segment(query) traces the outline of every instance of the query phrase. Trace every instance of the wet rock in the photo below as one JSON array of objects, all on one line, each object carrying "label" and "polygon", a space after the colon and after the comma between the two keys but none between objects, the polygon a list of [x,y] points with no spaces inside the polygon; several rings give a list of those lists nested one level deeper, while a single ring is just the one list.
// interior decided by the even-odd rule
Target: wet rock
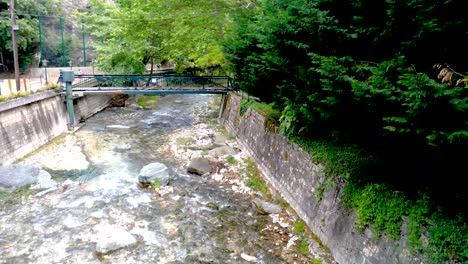
[{"label": "wet rock", "polygon": [[217,147],[214,145],[190,145],[189,147],[188,145],[188,149],[194,151],[206,151],[211,150]]},{"label": "wet rock", "polygon": [[98,239],[96,246],[96,252],[103,254],[106,254],[112,251],[126,247],[134,246],[137,242],[136,238],[131,234],[125,230],[117,229],[113,229],[103,233],[99,234]]},{"label": "wet rock", "polygon": [[225,135],[221,134],[216,134],[214,140],[213,144],[218,147],[224,146],[226,145],[227,137]]},{"label": "wet rock", "polygon": [[257,208],[257,213],[262,214],[277,214],[281,213],[282,209],[279,205],[264,201],[256,199],[254,199],[253,202]]},{"label": "wet rock", "polygon": [[129,97],[129,95],[117,94],[119,95],[116,95],[111,98],[110,105],[112,107],[122,107],[126,106],[126,101]]},{"label": "wet rock", "polygon": [[199,158],[203,157],[203,151],[194,151],[192,152],[190,157],[193,158]]},{"label": "wet rock", "polygon": [[62,185],[63,187],[69,189],[67,188],[74,187],[75,187],[79,185],[79,182],[68,179],[66,180],[62,183]]},{"label": "wet rock", "polygon": [[212,168],[207,158],[194,158],[192,159],[191,160],[189,166],[188,164],[187,172],[199,175],[203,175],[206,173],[210,173],[212,172]]},{"label": "wet rock", "polygon": [[235,155],[237,154],[235,150],[229,146],[223,146],[221,147],[220,147],[210,150],[208,154],[211,156],[217,157],[227,155]]},{"label": "wet rock", "polygon": [[11,191],[15,190],[26,185],[35,183],[41,171],[38,167],[28,164],[16,164],[10,165],[0,167],[0,189],[5,189]]},{"label": "wet rock", "polygon": [[249,262],[256,262],[257,260],[257,258],[253,256],[252,256],[242,253],[241,256],[241,258]]},{"label": "wet rock", "polygon": [[167,166],[161,163],[150,163],[142,168],[140,171],[139,175],[138,180],[141,184],[151,184],[155,182],[156,180],[160,181],[162,186],[168,185],[169,181],[169,174]]},{"label": "wet rock", "polygon": [[46,171],[40,170],[39,174],[36,180],[36,185],[35,183],[32,187],[31,185],[31,189],[50,189],[57,188],[58,184],[56,181],[51,179],[51,175]]},{"label": "wet rock", "polygon": [[219,207],[216,203],[212,202],[208,202],[206,206],[211,209],[215,210],[219,210]]},{"label": "wet rock", "polygon": [[47,189],[36,194],[35,197],[41,197],[47,194],[57,190],[60,188],[56,187],[53,187],[48,189]]}]

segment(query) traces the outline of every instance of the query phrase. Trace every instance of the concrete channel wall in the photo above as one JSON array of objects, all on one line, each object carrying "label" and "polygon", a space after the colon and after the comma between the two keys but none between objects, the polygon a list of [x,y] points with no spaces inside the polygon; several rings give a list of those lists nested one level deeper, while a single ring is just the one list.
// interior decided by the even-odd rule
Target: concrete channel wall
[{"label": "concrete channel wall", "polygon": [[[48,91],[0,103],[0,165],[11,164],[16,160],[39,148],[51,140],[67,131],[67,125],[68,121],[65,103],[61,95],[53,91]],[[87,118],[108,106],[110,100],[110,96],[86,96],[74,100],[75,110],[75,119],[77,124],[81,118]]]},{"label": "concrete channel wall", "polygon": [[[265,124],[265,117],[250,109],[242,116],[239,115],[240,97],[232,93],[227,99],[220,117],[220,122],[230,131],[236,134],[239,141],[254,159],[270,185],[281,193],[283,197],[307,224],[313,233],[317,235],[323,244],[327,246],[338,263],[421,263],[410,254],[403,235],[401,241],[390,240],[383,236],[379,238],[369,228],[363,232],[359,231],[355,228],[355,213],[342,203],[344,182],[337,177],[334,181],[334,187],[324,191],[322,185],[326,178],[323,172],[323,167],[313,163],[311,154],[304,151],[296,144],[292,144],[280,134],[275,132],[276,128]],[[317,198],[321,196],[321,201]]]}]

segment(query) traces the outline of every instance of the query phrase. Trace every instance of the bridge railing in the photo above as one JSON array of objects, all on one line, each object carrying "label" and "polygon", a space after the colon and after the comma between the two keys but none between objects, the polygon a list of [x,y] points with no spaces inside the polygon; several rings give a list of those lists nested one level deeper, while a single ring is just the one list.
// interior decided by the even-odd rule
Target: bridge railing
[{"label": "bridge railing", "polygon": [[221,89],[232,90],[232,81],[230,77],[226,76],[190,76],[170,74],[163,75],[75,75],[75,79],[72,86],[74,90],[88,89],[92,88],[102,90],[113,90],[113,88],[124,89],[128,90],[129,89]]}]

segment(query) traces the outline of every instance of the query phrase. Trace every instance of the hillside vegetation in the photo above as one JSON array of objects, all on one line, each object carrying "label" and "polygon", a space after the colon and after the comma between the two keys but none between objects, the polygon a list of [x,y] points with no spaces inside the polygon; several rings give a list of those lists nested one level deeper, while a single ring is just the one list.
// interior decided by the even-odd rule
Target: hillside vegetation
[{"label": "hillside vegetation", "polygon": [[467,86],[468,56],[468,24],[462,1],[444,1],[416,0],[409,1],[359,0],[348,1],[334,0],[260,0],[256,8],[245,12],[237,18],[237,29],[226,39],[224,47],[239,88],[271,104],[281,112],[280,129],[282,133],[311,151],[317,162],[326,163],[329,176],[339,174],[347,180],[346,198],[348,205],[356,209],[358,217],[357,226],[363,228],[370,226],[383,231],[390,237],[399,238],[403,220],[409,221],[409,241],[415,251],[422,253],[435,262],[468,262],[467,194],[463,182],[467,175],[465,167],[468,138],[468,90]]}]

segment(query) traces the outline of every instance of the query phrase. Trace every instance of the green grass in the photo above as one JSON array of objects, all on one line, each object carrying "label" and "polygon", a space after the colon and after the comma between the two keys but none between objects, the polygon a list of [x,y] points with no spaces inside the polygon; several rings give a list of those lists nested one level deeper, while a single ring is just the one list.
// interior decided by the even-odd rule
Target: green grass
[{"label": "green grass", "polygon": [[24,97],[25,97],[32,94],[31,92],[25,92],[21,91],[7,96],[0,96],[0,102],[6,101],[17,98]]},{"label": "green grass", "polygon": [[156,189],[161,187],[162,185],[162,181],[160,179],[156,178],[155,178],[151,185],[152,187]]},{"label": "green grass", "polygon": [[247,178],[247,184],[251,189],[256,191],[260,191],[264,197],[270,199],[271,195],[267,187],[266,183],[263,179],[257,166],[253,160],[251,159],[245,159],[244,162],[243,167],[241,171]]},{"label": "green grass", "polygon": [[35,194],[39,192],[39,190],[32,190],[30,189],[30,185],[26,185],[26,186],[21,187],[12,192],[7,191],[3,190],[0,189],[0,209],[3,209],[16,204],[20,203],[24,200],[28,199],[29,196]]},{"label": "green grass", "polygon": [[60,90],[60,86],[56,84],[49,83],[44,86],[36,91],[33,92],[29,91],[21,91],[5,96],[0,95],[0,102],[2,102],[14,99],[16,98],[25,97],[35,93],[43,92],[49,90],[56,90],[56,91]]},{"label": "green grass", "polygon": [[307,256],[309,252],[308,251],[309,243],[307,239],[303,237],[300,242],[299,245],[299,251],[303,256]]},{"label": "green grass", "polygon": [[310,261],[311,264],[323,264],[323,263],[322,259],[316,258],[311,258]]},{"label": "green grass", "polygon": [[144,95],[140,97],[138,97],[137,102],[137,104],[141,107],[145,109],[151,109],[156,107],[160,99],[160,97],[156,95]]},{"label": "green grass", "polygon": [[237,163],[237,161],[234,156],[230,155],[228,156],[227,156],[226,160],[229,164],[233,164]]},{"label": "green grass", "polygon": [[176,139],[176,144],[180,146],[184,146],[185,147],[192,143],[192,138],[184,137],[179,137],[177,138]]},{"label": "green grass", "polygon": [[277,196],[275,196],[273,200],[274,200],[274,202],[278,204],[284,209],[285,209],[290,207],[289,203],[281,197]]},{"label": "green grass", "polygon": [[304,233],[306,229],[306,225],[304,221],[302,219],[298,218],[297,218],[294,224],[294,232],[296,235],[300,235]]}]

